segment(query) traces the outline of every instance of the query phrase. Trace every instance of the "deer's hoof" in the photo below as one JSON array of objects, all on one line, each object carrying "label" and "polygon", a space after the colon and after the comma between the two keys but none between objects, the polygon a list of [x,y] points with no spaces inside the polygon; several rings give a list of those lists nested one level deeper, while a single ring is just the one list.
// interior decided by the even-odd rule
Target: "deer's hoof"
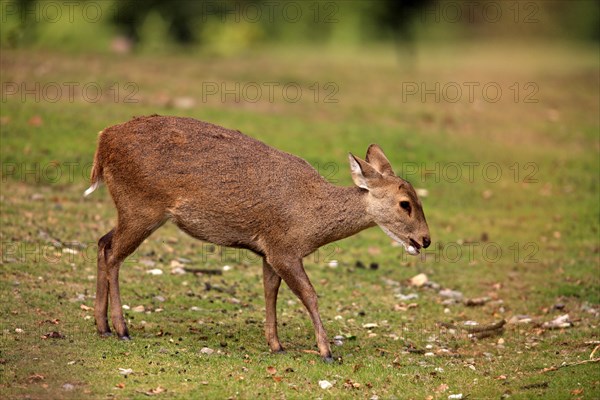
[{"label": "deer's hoof", "polygon": [[326,356],[322,358],[325,363],[330,364],[334,362],[334,359],[332,355],[327,355],[329,356]]},{"label": "deer's hoof", "polygon": [[112,336],[112,332],[109,330],[110,331],[103,332],[99,332],[99,336],[102,338],[106,338]]},{"label": "deer's hoof", "polygon": [[128,341],[132,340],[131,339],[129,335],[127,333],[126,335],[120,336],[119,335],[119,340]]}]

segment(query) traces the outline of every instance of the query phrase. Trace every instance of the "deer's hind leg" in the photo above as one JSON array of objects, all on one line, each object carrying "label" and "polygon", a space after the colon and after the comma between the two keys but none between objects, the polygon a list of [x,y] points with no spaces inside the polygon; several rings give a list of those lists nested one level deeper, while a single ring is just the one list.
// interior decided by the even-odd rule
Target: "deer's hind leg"
[{"label": "deer's hind leg", "polygon": [[133,253],[138,247],[150,234],[161,226],[166,220],[163,214],[151,213],[142,214],[139,210],[135,210],[135,216],[119,214],[117,226],[101,239],[98,251],[98,276],[95,313],[97,328],[100,333],[105,335],[110,332],[107,320],[107,303],[110,298],[110,313],[112,324],[118,337],[122,339],[129,339],[129,335],[123,314],[119,286],[119,272],[120,266],[127,256]]}]

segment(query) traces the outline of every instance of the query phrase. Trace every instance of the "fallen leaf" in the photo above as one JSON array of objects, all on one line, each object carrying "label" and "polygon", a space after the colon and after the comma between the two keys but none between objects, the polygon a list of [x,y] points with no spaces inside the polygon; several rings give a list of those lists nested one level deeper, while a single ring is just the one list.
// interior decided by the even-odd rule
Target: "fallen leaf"
[{"label": "fallen leaf", "polygon": [[114,386],[120,389],[123,389],[125,387],[125,383],[119,383]]},{"label": "fallen leaf", "polygon": [[571,395],[579,395],[583,393],[584,391],[583,387],[578,389],[574,389],[570,391]]},{"label": "fallen leaf", "polygon": [[52,331],[52,332],[46,334],[41,337],[43,339],[63,339],[66,337],[61,333],[56,331]]},{"label": "fallen leaf", "polygon": [[276,382],[280,382],[283,378],[279,376],[272,376],[273,380]]},{"label": "fallen leaf", "polygon": [[31,382],[44,380],[45,378],[46,377],[40,374],[33,374],[27,378]]},{"label": "fallen leaf", "polygon": [[157,387],[144,392],[142,393],[148,396],[151,396],[156,395],[162,393],[166,391],[166,389],[161,386],[159,386]]},{"label": "fallen leaf", "polygon": [[36,116],[32,116],[28,121],[28,124],[31,126],[39,127],[39,126],[43,125],[43,119],[38,115],[34,115]]},{"label": "fallen leaf", "polygon": [[436,389],[435,387],[434,392],[438,393],[442,393],[446,391],[449,387],[447,384],[440,384]]},{"label": "fallen leaf", "polygon": [[125,369],[123,368],[119,368],[119,372],[120,374],[125,376],[129,375],[133,373],[133,370],[129,368]]},{"label": "fallen leaf", "polygon": [[272,366],[268,366],[266,369],[267,372],[271,375],[275,375],[277,372],[276,368]]},{"label": "fallen leaf", "polygon": [[361,386],[361,384],[353,381],[351,379],[347,379],[343,384],[344,388],[349,389],[359,389]]}]

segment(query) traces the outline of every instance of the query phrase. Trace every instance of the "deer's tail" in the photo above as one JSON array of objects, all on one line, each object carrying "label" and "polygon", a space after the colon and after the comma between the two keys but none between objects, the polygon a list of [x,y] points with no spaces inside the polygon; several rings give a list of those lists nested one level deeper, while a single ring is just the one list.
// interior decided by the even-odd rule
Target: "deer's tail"
[{"label": "deer's tail", "polygon": [[98,145],[95,152],[91,174],[90,181],[91,185],[84,193],[84,197],[86,197],[95,191],[100,185],[102,181],[103,177],[102,175],[103,169],[99,159],[100,143],[100,137],[104,131],[100,131],[98,135]]}]

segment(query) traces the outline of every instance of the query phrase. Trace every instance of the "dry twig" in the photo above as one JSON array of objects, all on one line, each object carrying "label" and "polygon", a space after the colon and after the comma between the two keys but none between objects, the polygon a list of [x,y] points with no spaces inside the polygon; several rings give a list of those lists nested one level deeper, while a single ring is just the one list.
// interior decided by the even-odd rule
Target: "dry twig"
[{"label": "dry twig", "polygon": [[555,371],[561,368],[574,366],[586,364],[591,363],[600,362],[600,357],[592,359],[586,360],[584,360],[572,363],[564,363],[558,366],[547,367],[540,371],[540,373],[550,372],[551,371]]}]

